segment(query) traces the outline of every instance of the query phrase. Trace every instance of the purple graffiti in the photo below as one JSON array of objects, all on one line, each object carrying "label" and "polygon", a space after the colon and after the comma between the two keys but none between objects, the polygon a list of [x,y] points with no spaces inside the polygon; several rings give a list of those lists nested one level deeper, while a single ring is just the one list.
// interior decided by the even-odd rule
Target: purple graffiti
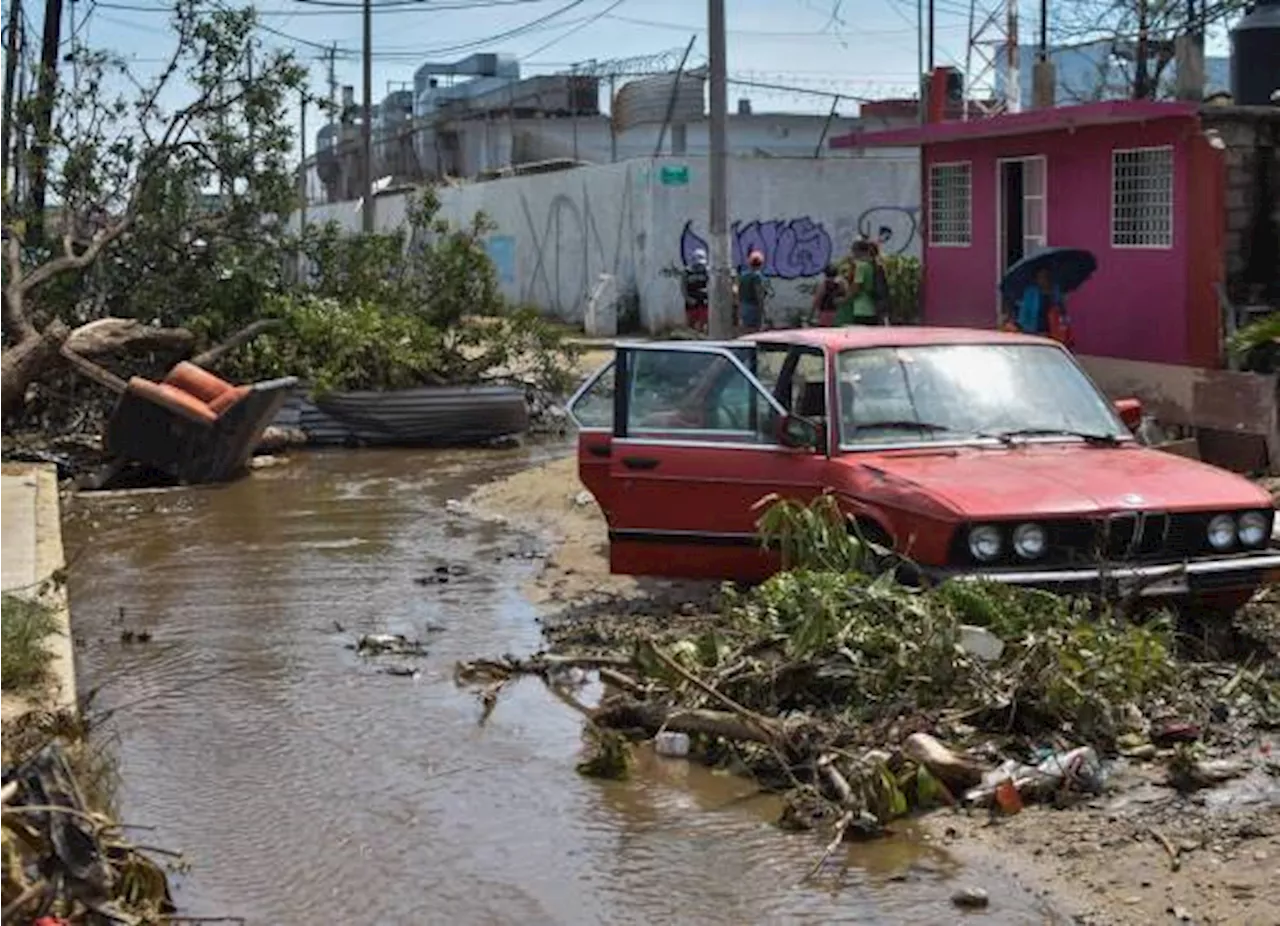
[{"label": "purple graffiti", "polygon": [[[736,221],[731,229],[734,266],[741,268],[745,264],[747,255],[753,250],[759,250],[765,257],[764,273],[769,276],[787,280],[819,275],[831,259],[833,247],[830,237],[823,225],[806,216],[789,220],[753,221],[745,225]],[[684,266],[689,266],[696,251],[710,252],[707,242],[693,230],[693,223],[691,219],[685,224],[680,241],[681,260]]]}]

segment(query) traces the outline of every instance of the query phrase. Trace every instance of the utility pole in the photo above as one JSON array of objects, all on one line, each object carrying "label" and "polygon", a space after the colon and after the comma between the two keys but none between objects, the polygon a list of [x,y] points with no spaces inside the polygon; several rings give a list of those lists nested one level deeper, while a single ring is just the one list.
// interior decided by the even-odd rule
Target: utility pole
[{"label": "utility pole", "polygon": [[917,0],[917,84],[919,105],[918,110],[918,122],[922,125],[925,121],[925,75],[924,54],[924,0]]},{"label": "utility pole", "polygon": [[299,178],[299,207],[300,223],[299,230],[300,236],[305,235],[307,228],[308,187],[307,180],[308,169],[307,164],[307,92],[303,88],[300,92],[300,155]]},{"label": "utility pole", "polygon": [[337,46],[335,42],[327,52],[328,66],[328,80],[330,112],[330,119],[341,122],[341,114],[338,108],[338,85],[336,77],[336,60]]},{"label": "utility pole", "polygon": [[1138,8],[1137,43],[1135,55],[1135,74],[1133,92],[1133,98],[1139,100],[1148,98],[1148,11],[1147,0],[1138,0]]},{"label": "utility pole", "polygon": [[1005,112],[1019,113],[1021,97],[1018,0],[1007,0],[1007,51],[1005,93]]},{"label": "utility pole", "polygon": [[617,75],[611,72],[608,77],[609,85],[610,139],[610,163],[616,163],[618,155],[617,121],[615,112]]},{"label": "utility pole", "polygon": [[710,194],[709,215],[712,277],[709,298],[709,334],[714,339],[727,339],[733,336],[733,320],[731,286],[731,251],[728,235],[727,144],[727,50],[724,0],[708,0],[710,129]]},{"label": "utility pole", "polygon": [[[21,0],[11,0],[7,25],[8,35],[5,50],[5,62],[3,104],[2,150],[6,171],[5,180],[8,181],[7,168],[12,164],[14,171],[14,184],[16,189],[17,173],[17,165],[10,160],[11,149],[10,144],[13,120],[16,76],[19,58],[20,34],[22,29]],[[5,191],[7,199],[8,190],[7,185]]]},{"label": "utility pole", "polygon": [[372,124],[372,5],[371,0],[363,0],[363,111],[361,131],[362,145],[362,197],[362,227],[365,234],[372,234],[375,230],[375,207],[373,193]]},{"label": "utility pole", "polygon": [[56,92],[59,60],[58,52],[61,40],[62,0],[46,0],[43,28],[40,71],[37,89],[37,103],[33,122],[35,139],[32,151],[32,166],[27,241],[31,245],[42,244],[47,181],[48,152],[51,141],[54,98]]}]

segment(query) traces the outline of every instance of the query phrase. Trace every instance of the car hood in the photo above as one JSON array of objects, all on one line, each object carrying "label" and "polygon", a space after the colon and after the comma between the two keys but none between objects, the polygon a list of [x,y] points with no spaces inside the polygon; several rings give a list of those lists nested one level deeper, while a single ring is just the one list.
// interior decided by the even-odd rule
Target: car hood
[{"label": "car hood", "polygon": [[875,477],[911,485],[968,518],[1071,515],[1131,509],[1178,511],[1271,508],[1270,495],[1243,477],[1203,463],[1134,444],[1108,447],[1074,444],[1033,444],[996,448],[953,448],[923,451],[905,451],[853,457]]}]

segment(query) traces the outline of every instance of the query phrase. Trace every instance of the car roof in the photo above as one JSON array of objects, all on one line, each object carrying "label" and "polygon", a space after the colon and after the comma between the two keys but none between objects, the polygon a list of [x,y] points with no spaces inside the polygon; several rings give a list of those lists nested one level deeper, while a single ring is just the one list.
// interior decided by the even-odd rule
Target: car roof
[{"label": "car roof", "polygon": [[835,328],[807,328],[763,331],[744,336],[738,340],[754,342],[781,342],[834,350],[880,347],[900,347],[933,345],[1014,344],[1058,346],[1057,342],[1047,338],[1018,333],[968,328],[912,326],[851,326]]}]

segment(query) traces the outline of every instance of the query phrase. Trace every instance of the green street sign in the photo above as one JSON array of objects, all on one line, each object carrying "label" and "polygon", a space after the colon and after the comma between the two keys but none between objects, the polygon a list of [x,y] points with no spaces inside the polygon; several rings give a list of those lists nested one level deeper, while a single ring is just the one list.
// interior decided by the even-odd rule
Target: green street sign
[{"label": "green street sign", "polygon": [[679,166],[663,166],[660,170],[660,181],[663,185],[670,186],[683,186],[689,184],[689,169],[687,165]]}]

